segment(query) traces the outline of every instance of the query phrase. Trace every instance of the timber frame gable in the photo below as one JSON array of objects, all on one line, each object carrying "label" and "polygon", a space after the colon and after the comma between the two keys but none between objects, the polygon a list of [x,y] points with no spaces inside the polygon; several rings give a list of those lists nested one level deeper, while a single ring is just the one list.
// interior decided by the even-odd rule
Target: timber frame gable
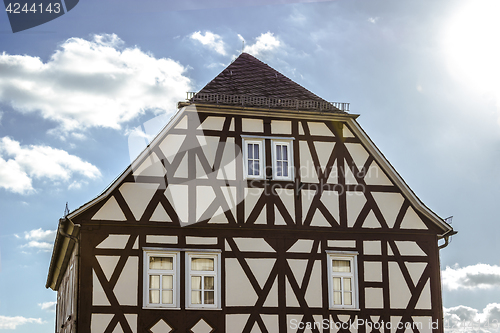
[{"label": "timber frame gable", "polygon": [[[52,268],[75,247],[79,250],[77,304],[78,330],[84,332],[126,333],[191,332],[337,332],[339,324],[344,332],[404,332],[410,324],[414,333],[443,332],[438,240],[454,233],[453,229],[419,200],[356,122],[357,116],[342,112],[324,112],[281,108],[272,110],[260,107],[197,103],[195,99],[179,103],[179,112],[124,173],[97,198],[69,214],[60,224],[79,237],[65,239],[67,250],[54,248],[47,286],[57,290],[65,267],[56,272]],[[168,269],[174,282],[170,287],[154,287],[145,254],[149,251],[164,254],[173,264]],[[193,307],[190,303],[198,301],[192,276],[198,276],[192,257],[213,259],[216,266],[207,281],[216,281],[202,287],[207,306]],[[265,174],[259,180],[245,177],[245,140],[258,140],[261,144]],[[276,179],[273,175],[276,168],[273,142],[289,142],[293,172],[291,180]],[[158,288],[158,295],[174,295],[171,308],[147,305]],[[74,321],[72,325],[63,323],[61,332],[73,332]],[[354,328],[351,323],[362,322],[362,326]],[[338,288],[335,281],[343,281]]]}]

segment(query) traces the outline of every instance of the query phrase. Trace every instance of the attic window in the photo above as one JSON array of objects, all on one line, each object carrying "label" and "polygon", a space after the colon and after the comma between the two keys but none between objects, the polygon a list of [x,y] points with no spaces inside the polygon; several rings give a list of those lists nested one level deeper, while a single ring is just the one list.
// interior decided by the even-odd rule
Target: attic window
[{"label": "attic window", "polygon": [[245,177],[251,179],[264,179],[264,166],[263,143],[264,143],[262,139],[252,139],[250,140],[245,140],[244,143]]},{"label": "attic window", "polygon": [[291,141],[274,140],[272,141],[273,151],[273,179],[278,180],[292,180]]},{"label": "attic window", "polygon": [[[267,177],[273,180],[284,180],[288,181],[293,180],[294,175],[293,170],[293,165],[292,138],[267,137],[263,138],[257,137],[247,137],[243,140],[244,170],[245,179],[263,179]],[[265,158],[266,152],[264,147],[266,140],[270,140],[272,164],[267,171]]]}]

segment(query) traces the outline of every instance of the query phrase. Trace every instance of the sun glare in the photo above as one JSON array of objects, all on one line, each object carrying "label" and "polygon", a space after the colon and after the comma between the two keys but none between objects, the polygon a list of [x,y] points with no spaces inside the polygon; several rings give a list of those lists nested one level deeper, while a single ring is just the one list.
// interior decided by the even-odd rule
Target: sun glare
[{"label": "sun glare", "polygon": [[452,17],[445,34],[445,48],[450,69],[456,77],[482,92],[492,93],[498,98],[500,97],[500,0],[473,0],[465,3]]}]

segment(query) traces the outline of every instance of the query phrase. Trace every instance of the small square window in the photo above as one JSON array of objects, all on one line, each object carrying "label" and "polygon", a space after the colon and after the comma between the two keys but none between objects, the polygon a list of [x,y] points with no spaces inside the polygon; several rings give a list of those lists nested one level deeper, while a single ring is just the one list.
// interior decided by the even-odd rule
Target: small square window
[{"label": "small square window", "polygon": [[328,282],[329,286],[329,298],[330,308],[358,308],[357,281],[357,267],[356,254],[334,253],[329,253],[328,258],[329,278]]},{"label": "small square window", "polygon": [[186,286],[187,288],[186,293],[187,297],[186,301],[187,307],[194,308],[220,308],[219,302],[220,296],[220,255],[212,253],[186,253],[187,281]]},{"label": "small square window", "polygon": [[146,251],[144,257],[145,286],[144,295],[144,306],[150,308],[167,308],[172,307],[174,308],[178,306],[179,293],[178,268],[178,252]]}]

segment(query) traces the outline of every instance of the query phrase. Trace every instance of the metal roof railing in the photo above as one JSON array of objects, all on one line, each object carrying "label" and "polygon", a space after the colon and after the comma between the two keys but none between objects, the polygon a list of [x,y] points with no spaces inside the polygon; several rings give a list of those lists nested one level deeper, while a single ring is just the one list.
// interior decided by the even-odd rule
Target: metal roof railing
[{"label": "metal roof railing", "polygon": [[304,100],[280,98],[256,97],[252,96],[236,95],[212,94],[205,93],[187,92],[187,100],[191,102],[200,102],[229,105],[253,106],[258,107],[278,108],[302,110],[313,110],[337,112],[349,112],[350,103],[338,102],[332,102],[312,100]]}]

